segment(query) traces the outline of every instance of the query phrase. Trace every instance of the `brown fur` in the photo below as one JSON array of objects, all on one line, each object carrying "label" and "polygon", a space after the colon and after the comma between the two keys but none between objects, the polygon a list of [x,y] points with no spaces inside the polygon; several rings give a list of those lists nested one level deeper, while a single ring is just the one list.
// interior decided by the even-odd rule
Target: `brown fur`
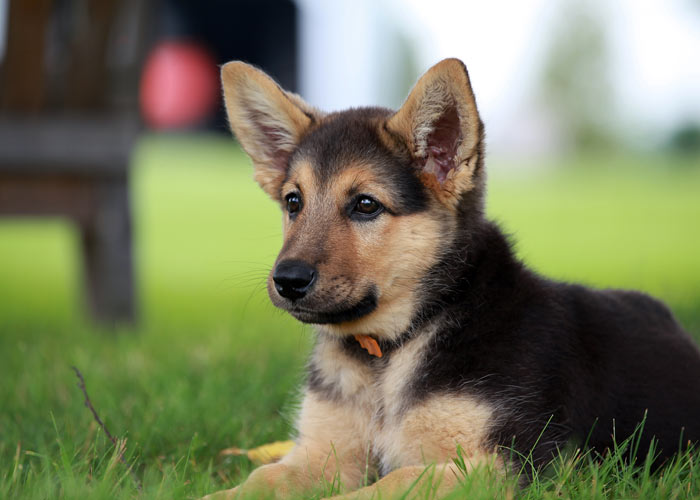
[{"label": "brown fur", "polygon": [[[282,90],[262,72],[238,62],[223,66],[224,93],[232,129],[254,162],[257,181],[285,210],[285,242],[267,286],[273,303],[300,320],[317,326],[316,342],[309,365],[295,448],[281,462],[256,469],[240,487],[223,494],[271,494],[280,499],[302,493],[338,476],[346,490],[354,490],[378,475],[382,479],[349,494],[350,498],[401,495],[415,482],[441,496],[458,484],[458,472],[451,463],[461,446],[468,470],[483,464],[528,475],[545,466],[564,445],[585,443],[600,453],[632,435],[643,417],[644,431],[629,454],[630,461],[646,455],[654,438],[657,465],[672,457],[681,442],[700,443],[700,352],[664,305],[641,293],[589,288],[547,280],[528,270],[514,255],[506,236],[484,216],[483,130],[465,66],[458,60],[442,60],[418,81],[401,109],[361,108],[324,115]],[[372,356],[356,342],[357,335],[381,349],[382,357]],[[439,485],[422,471],[432,463]]]},{"label": "brown fur", "polygon": [[[391,201],[391,192],[374,177],[366,166],[347,166],[327,189],[322,186],[305,160],[301,160],[291,167],[290,173],[281,190],[282,198],[289,192],[299,187],[307,200],[307,210],[301,213],[293,226],[286,220],[284,227],[285,243],[277,260],[306,258],[315,259],[314,252],[323,252],[323,262],[319,267],[319,276],[332,278],[317,284],[319,294],[325,295],[324,302],[332,302],[332,295],[342,294],[359,301],[366,284],[361,281],[364,276],[371,277],[382,292],[376,311],[356,321],[322,326],[327,332],[340,335],[368,333],[380,338],[391,339],[406,328],[415,304],[418,285],[426,269],[433,265],[438,252],[438,243],[444,243],[435,236],[444,230],[449,234],[439,210],[379,221],[371,227],[357,226],[342,219],[342,203],[351,187]],[[268,288],[272,291],[273,284],[270,278]]]},{"label": "brown fur", "polygon": [[285,165],[287,157],[295,148],[300,139],[320,117],[320,113],[304,103],[298,96],[284,91],[261,71],[241,62],[232,62],[222,66],[222,78],[228,116],[233,130],[255,165],[255,179],[268,194],[276,200],[279,195],[279,187],[285,175]]},{"label": "brown fur", "polygon": [[[465,93],[463,89],[471,89],[469,77],[462,63],[453,59],[447,59],[435,65],[421,77],[401,109],[387,121],[386,129],[407,139],[407,143],[413,155],[424,162],[425,173],[422,177],[423,182],[435,193],[439,200],[452,209],[456,208],[461,194],[473,188],[473,175],[477,164],[481,137],[481,127],[475,100],[471,92]],[[452,160],[454,167],[443,182],[439,182],[433,174],[429,152],[428,137],[434,130],[434,125],[446,107],[455,105],[461,126],[461,140]]]},{"label": "brown fur", "polygon": [[347,358],[338,347],[339,339],[328,336],[316,345],[313,357],[322,363],[322,370],[329,381],[336,381],[343,392],[337,400],[329,400],[313,393],[305,396],[298,419],[297,446],[277,464],[268,465],[256,470],[240,488],[207,497],[212,499],[231,498],[239,494],[244,497],[257,491],[275,492],[277,497],[284,498],[313,488],[321,477],[330,482],[338,475],[344,488],[350,492],[362,486],[364,478],[377,472],[372,456],[381,455],[388,461],[383,467],[393,471],[376,483],[351,494],[346,498],[369,498],[380,490],[385,499],[405,491],[425,470],[426,466],[437,464],[438,477],[435,482],[438,494],[446,494],[458,485],[457,479],[461,473],[450,463],[459,445],[464,451],[465,463],[469,469],[485,465],[503,468],[501,460],[487,444],[486,437],[494,417],[493,408],[477,399],[454,396],[437,396],[416,407],[406,409],[403,398],[404,384],[411,372],[417,368],[426,343],[433,341],[430,333],[412,340],[392,358],[382,377],[377,380],[364,364]]},{"label": "brown fur", "polygon": [[[391,496],[405,490],[431,464],[436,465],[441,481],[437,491],[442,495],[456,486],[457,473],[450,463],[460,445],[468,464],[494,463],[494,449],[487,439],[496,409],[475,396],[438,394],[417,405],[408,404],[409,380],[419,368],[436,331],[435,323],[426,323],[410,338],[398,340],[409,328],[420,302],[428,270],[438,262],[456,230],[456,214],[461,196],[480,185],[481,125],[465,68],[458,60],[446,60],[433,67],[420,79],[399,112],[371,109],[324,115],[285,92],[263,73],[242,63],[229,63],[222,68],[225,101],[232,129],[254,162],[256,181],[284,208],[287,195],[297,193],[303,201],[303,209],[284,220],[284,244],[277,261],[301,260],[314,263],[317,276],[307,307],[328,310],[359,302],[370,290],[377,295],[374,310],[356,319],[319,325],[317,341],[311,360],[312,375],[324,389],[306,391],[297,423],[297,446],[280,463],[257,468],[240,488],[221,493],[223,497],[264,490],[280,498],[312,488],[322,477],[329,481],[337,474],[348,491],[361,487],[367,474],[388,474],[379,481],[355,492],[365,499],[378,492]],[[347,340],[359,333],[399,346],[377,366],[347,351]],[[380,216],[369,222],[358,222],[347,216],[347,205],[356,193],[370,195],[396,216]],[[413,183],[404,184],[404,196],[397,196],[399,186],[390,181],[393,166],[388,157],[396,157],[420,166]],[[357,138],[366,133],[369,141],[353,149],[352,136],[329,145],[323,133],[342,134],[355,129]],[[273,302],[295,314],[295,305],[276,293],[272,273],[267,285]],[[330,147],[339,148],[331,155],[324,152]]]}]

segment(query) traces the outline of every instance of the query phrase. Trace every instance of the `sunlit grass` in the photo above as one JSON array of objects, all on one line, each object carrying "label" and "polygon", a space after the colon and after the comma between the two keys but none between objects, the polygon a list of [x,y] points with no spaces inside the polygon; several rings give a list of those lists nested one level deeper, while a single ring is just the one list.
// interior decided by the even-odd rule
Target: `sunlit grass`
[{"label": "sunlit grass", "polygon": [[[132,180],[140,324],[114,333],[83,320],[81,271],[76,230],[64,220],[0,220],[0,498],[187,498],[236,484],[252,467],[243,459],[217,459],[218,451],[231,445],[250,446],[288,436],[312,332],[274,309],[267,299],[263,281],[281,243],[279,208],[253,183],[250,163],[228,138],[184,137],[147,137],[136,152]],[[693,334],[700,335],[700,169],[690,167],[688,159],[621,157],[564,158],[558,170],[550,160],[535,168],[514,168],[503,160],[490,163],[489,211],[513,237],[519,254],[538,271],[557,278],[603,286],[639,288],[665,299]],[[697,480],[685,481],[690,466],[693,478],[700,477],[700,469],[688,458],[679,471],[649,478],[592,464],[557,471],[522,494],[529,498],[619,496],[689,497],[700,494]],[[95,405],[113,434],[126,441],[126,457],[142,485],[139,491],[84,405],[71,365],[80,367]],[[508,490],[473,476],[471,495],[489,499],[489,492],[508,495]]]}]

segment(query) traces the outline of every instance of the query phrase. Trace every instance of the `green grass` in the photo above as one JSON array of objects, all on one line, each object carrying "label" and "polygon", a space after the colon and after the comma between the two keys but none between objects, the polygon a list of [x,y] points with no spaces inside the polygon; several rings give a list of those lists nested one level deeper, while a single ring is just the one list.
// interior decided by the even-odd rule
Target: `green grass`
[{"label": "green grass", "polygon": [[[204,137],[149,137],[142,142],[134,159],[133,192],[141,322],[138,327],[111,331],[98,328],[82,319],[81,276],[76,229],[63,220],[0,219],[0,498],[191,498],[232,485],[244,478],[252,467],[245,459],[217,459],[218,450],[234,445],[245,447],[287,437],[313,333],[274,309],[267,300],[263,281],[281,243],[279,209],[252,183],[250,164],[230,140]],[[510,168],[503,162],[491,164],[489,211],[517,241],[518,253],[536,269],[553,277],[596,285],[643,289],[667,301],[691,333],[700,337],[700,169],[692,168],[690,159],[624,156],[565,159],[558,170],[550,160],[537,168]],[[476,498],[514,495],[525,498],[575,497],[678,498],[700,496],[700,468],[691,457],[682,458],[661,475],[635,474],[613,458],[600,463],[565,458],[526,490],[519,491],[507,482],[489,481],[487,474],[470,474],[463,486]],[[140,491],[84,405],[71,365],[83,372],[93,403],[111,431],[124,442],[126,460],[134,464]]]}]

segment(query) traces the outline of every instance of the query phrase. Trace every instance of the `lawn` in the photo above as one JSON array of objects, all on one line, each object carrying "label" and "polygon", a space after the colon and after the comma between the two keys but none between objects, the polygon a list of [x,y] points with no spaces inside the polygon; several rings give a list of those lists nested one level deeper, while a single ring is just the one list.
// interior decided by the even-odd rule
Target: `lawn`
[{"label": "lawn", "polygon": [[[0,220],[0,498],[192,498],[239,482],[253,467],[245,458],[218,459],[219,450],[231,446],[249,447],[288,436],[306,359],[314,333],[271,307],[263,283],[281,242],[279,209],[254,185],[248,160],[228,138],[183,136],[144,138],[135,155],[132,181],[140,321],[136,328],[101,329],[83,320],[77,232],[64,220]],[[538,271],[560,279],[582,281],[595,286],[639,288],[664,299],[696,338],[700,338],[700,174],[698,159],[655,156],[601,155],[514,167],[510,159],[490,162],[489,213],[514,237],[519,254]],[[662,475],[637,474],[612,460],[575,467],[564,461],[527,490],[514,492],[516,496],[531,498],[570,497],[700,497],[700,467],[688,456]],[[80,368],[97,411],[125,449],[124,459],[135,466],[131,475],[86,408],[71,366]],[[476,474],[464,485],[477,499],[510,494],[514,491]]]}]

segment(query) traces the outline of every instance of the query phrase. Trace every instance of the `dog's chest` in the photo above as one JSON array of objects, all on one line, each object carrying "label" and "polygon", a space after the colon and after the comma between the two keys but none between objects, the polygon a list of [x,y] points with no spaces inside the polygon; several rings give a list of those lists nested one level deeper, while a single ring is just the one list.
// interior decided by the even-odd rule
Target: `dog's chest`
[{"label": "dog's chest", "polygon": [[430,347],[435,335],[434,329],[421,333],[381,360],[362,360],[344,353],[341,344],[330,342],[326,345],[318,345],[312,362],[322,383],[314,391],[317,397],[326,398],[334,410],[334,428],[352,441],[359,448],[368,452],[383,474],[401,466],[448,462],[455,456],[458,444],[468,456],[482,452],[492,427],[498,422],[499,411],[493,405],[465,389],[459,393],[427,390],[429,397],[417,397],[416,389],[426,382],[422,376],[430,359]]},{"label": "dog's chest", "polygon": [[416,399],[412,389],[423,368],[425,349],[428,339],[426,335],[426,338],[417,338],[393,354],[385,367],[377,376],[376,382],[368,397],[375,399],[372,411],[369,440],[373,455],[378,459],[381,472],[385,474],[395,468],[405,465],[410,461],[406,455],[407,446],[404,422],[407,415],[414,404]]},{"label": "dog's chest", "polygon": [[415,399],[412,393],[413,384],[420,375],[425,356],[426,346],[433,336],[427,331],[426,334],[416,337],[381,360],[360,360],[347,355],[338,344],[318,347],[314,357],[314,364],[324,385],[340,406],[345,407],[355,422],[365,422],[359,429],[359,437],[369,444],[371,454],[377,459],[381,468],[384,472],[402,465],[402,444],[406,438],[403,434],[403,422]]}]

